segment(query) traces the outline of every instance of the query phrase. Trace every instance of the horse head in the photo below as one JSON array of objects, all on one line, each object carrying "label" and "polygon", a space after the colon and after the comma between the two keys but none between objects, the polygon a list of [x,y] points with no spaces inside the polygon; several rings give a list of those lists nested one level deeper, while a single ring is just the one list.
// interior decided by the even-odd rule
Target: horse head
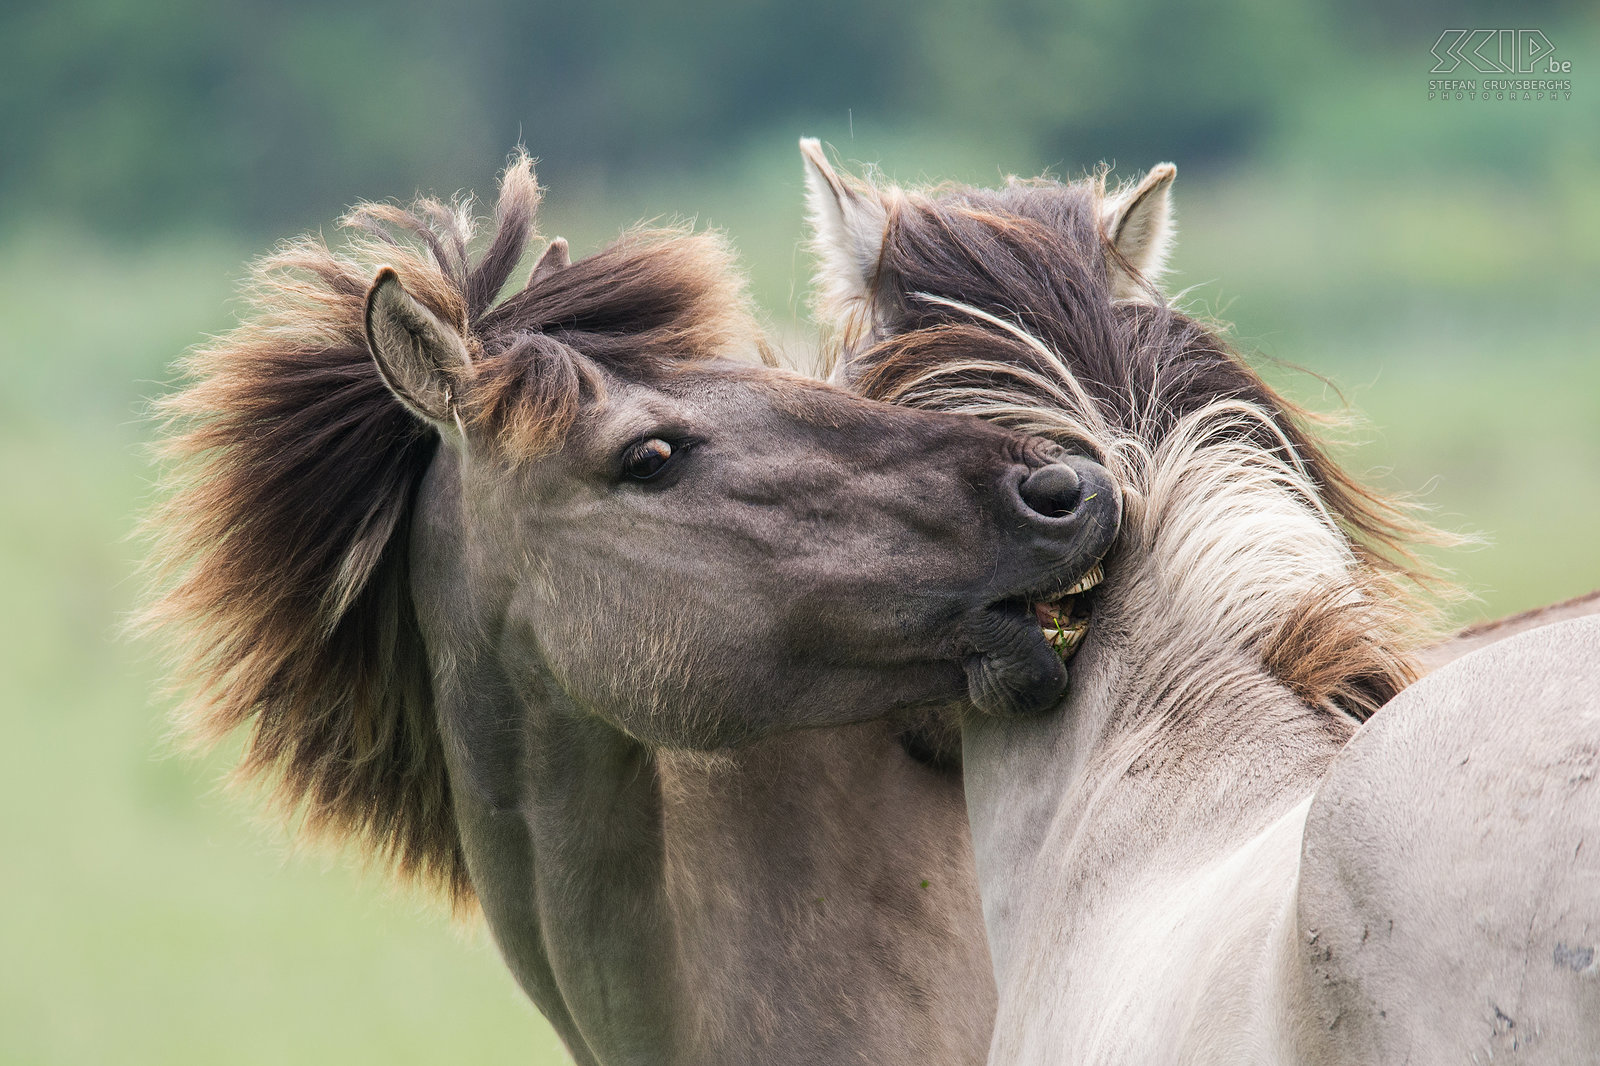
[{"label": "horse head", "polygon": [[1033,604],[1056,600],[1088,574],[1115,536],[1121,506],[1117,488],[1093,460],[983,422],[880,404],[761,363],[759,340],[724,249],[710,236],[674,235],[633,240],[571,265],[538,272],[531,284],[460,331],[409,294],[398,272],[381,271],[366,300],[366,329],[375,364],[397,398],[444,443],[424,490],[412,581],[425,632],[455,633],[466,610],[476,632],[496,634],[500,663],[514,687],[555,686],[565,699],[649,745],[714,748],[797,727],[836,725],[915,707],[947,707],[968,698],[994,713],[1024,713],[1053,704],[1066,683],[1064,667],[1041,634]]},{"label": "horse head", "polygon": [[1068,604],[1073,640],[1117,647],[1111,659],[1143,662],[1202,644],[1259,659],[1302,698],[1364,717],[1409,681],[1412,670],[1403,653],[1427,612],[1411,580],[1424,570],[1407,545],[1440,538],[1403,503],[1369,490],[1343,470],[1309,427],[1316,420],[1273,389],[1210,326],[1183,313],[1158,288],[1172,237],[1170,194],[1176,168],[1164,163],[1119,188],[1108,188],[1104,173],[1076,182],[1012,178],[995,190],[953,184],[912,189],[836,171],[814,139],[801,141],[818,273],[815,307],[832,334],[832,378],[867,396],[926,409],[975,414],[1099,460],[1123,491],[1129,508],[1093,607],[1100,624],[1086,625],[1087,603]]}]

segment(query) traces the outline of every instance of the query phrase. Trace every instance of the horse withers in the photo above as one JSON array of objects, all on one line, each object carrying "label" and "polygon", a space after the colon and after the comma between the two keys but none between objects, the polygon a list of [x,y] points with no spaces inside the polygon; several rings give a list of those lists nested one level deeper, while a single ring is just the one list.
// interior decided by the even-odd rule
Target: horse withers
[{"label": "horse withers", "polygon": [[1097,458],[1125,490],[1126,519],[1097,586],[1039,612],[1042,630],[1072,618],[1072,686],[1053,713],[1024,719],[972,713],[963,720],[964,772],[978,876],[1000,998],[991,1063],[1418,1063],[1590,1061],[1600,1044],[1600,848],[1600,621],[1587,617],[1523,633],[1463,657],[1419,681],[1418,653],[1436,637],[1411,545],[1438,536],[1399,505],[1364,488],[1335,464],[1301,412],[1276,394],[1208,328],[1174,309],[1157,287],[1171,235],[1168,165],[1113,193],[1100,182],[1014,181],[999,190],[946,187],[922,193],[837,173],[815,142],[803,142],[819,270],[818,307],[836,337],[834,377],[867,395],[919,408],[976,414]]},{"label": "horse withers", "polygon": [[532,237],[538,191],[528,159],[517,156],[503,178],[492,234],[475,257],[468,205],[363,205],[344,220],[359,234],[343,253],[305,237],[258,265],[246,322],[187,362],[192,384],[166,401],[173,495],[152,518],[162,590],[147,616],[179,649],[189,729],[203,741],[246,729],[242,774],[274,782],[276,800],[314,832],[356,842],[399,868],[480,905],[509,967],[582,1064],[972,1063],[984,1056],[994,1005],[957,780],[940,762],[934,721],[971,698],[995,714],[1028,715],[1056,702],[1067,677],[1028,606],[1078,582],[1108,548],[1119,526],[1120,493],[1098,462],[974,419],[878,404],[764,364],[762,343],[728,250],[714,236],[642,231],[578,262],[555,240],[512,294],[501,295]]}]

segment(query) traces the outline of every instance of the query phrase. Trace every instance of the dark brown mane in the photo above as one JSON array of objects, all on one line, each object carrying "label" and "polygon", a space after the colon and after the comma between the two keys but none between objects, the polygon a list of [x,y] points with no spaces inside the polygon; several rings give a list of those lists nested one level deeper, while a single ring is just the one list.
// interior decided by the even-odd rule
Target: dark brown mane
[{"label": "dark brown mane", "polygon": [[1444,588],[1412,550],[1416,543],[1451,540],[1421,522],[1407,505],[1368,489],[1340,467],[1308,427],[1319,420],[1274,391],[1214,331],[1172,307],[1152,289],[1142,301],[1113,299],[1112,268],[1129,272],[1101,227],[1103,183],[1016,182],[999,191],[950,189],[892,199],[873,294],[878,343],[854,356],[848,371],[857,389],[874,398],[971,411],[1029,429],[1031,411],[1066,411],[1083,430],[1070,435],[1094,452],[1121,440],[1153,452],[1189,416],[1220,404],[1239,403],[1268,413],[1270,422],[1235,420],[1226,431],[1304,470],[1321,502],[1348,535],[1370,593],[1404,608],[1377,629],[1340,594],[1321,595],[1284,631],[1260,641],[1267,664],[1311,703],[1331,703],[1364,718],[1414,677],[1409,648],[1433,631],[1433,611],[1413,589],[1419,580]]},{"label": "dark brown mane", "polygon": [[141,621],[179,648],[173,685],[187,694],[180,725],[193,742],[206,746],[248,725],[239,777],[273,782],[276,802],[309,832],[357,843],[402,873],[445,888],[458,903],[470,899],[421,644],[408,594],[407,543],[413,493],[436,452],[437,434],[394,399],[378,375],[363,334],[365,297],[380,264],[394,266],[408,291],[463,334],[477,362],[459,397],[463,414],[516,453],[536,453],[566,429],[596,368],[628,373],[756,345],[744,294],[723,241],[677,230],[636,232],[592,257],[537,275],[523,291],[496,302],[532,238],[539,193],[528,157],[518,154],[504,176],[492,234],[482,254],[472,256],[470,204],[360,205],[343,222],[359,232],[341,254],[316,237],[300,237],[254,265],[243,324],[181,364],[190,385],[160,402],[169,497],[149,518],[157,594]]},{"label": "dark brown mane", "polygon": [[596,366],[635,380],[648,379],[687,361],[742,352],[770,362],[771,358],[749,313],[748,300],[729,249],[715,236],[672,229],[635,231],[600,252],[553,273],[508,298],[473,323],[485,349],[466,399],[470,417],[511,449],[534,455],[568,428]]}]

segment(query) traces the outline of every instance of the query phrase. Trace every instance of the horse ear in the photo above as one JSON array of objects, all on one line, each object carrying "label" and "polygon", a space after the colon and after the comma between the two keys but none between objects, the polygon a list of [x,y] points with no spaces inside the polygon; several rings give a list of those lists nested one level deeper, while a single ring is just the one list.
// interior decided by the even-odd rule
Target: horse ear
[{"label": "horse ear", "polygon": [[464,372],[470,368],[471,361],[463,336],[408,293],[393,268],[381,267],[368,293],[365,308],[365,328],[368,345],[381,378],[393,394],[417,416],[440,427],[454,426],[455,416],[453,394]]},{"label": "horse ear", "polygon": [[887,213],[884,202],[871,187],[838,174],[829,163],[818,139],[804,138],[798,143],[805,163],[808,214],[812,232],[812,246],[818,258],[821,287],[820,313],[829,318],[847,313],[852,302],[866,299],[877,268],[886,231]]},{"label": "horse ear", "polygon": [[550,242],[533,267],[525,287],[531,287],[559,271],[567,268],[571,263],[569,244],[563,237],[555,237]]},{"label": "horse ear", "polygon": [[1145,294],[1141,281],[1156,283],[1164,271],[1174,231],[1171,216],[1170,189],[1177,172],[1174,164],[1162,163],[1153,168],[1133,187],[1108,199],[1103,210],[1103,224],[1106,235],[1123,262],[1137,273],[1137,277],[1129,275],[1119,264],[1113,266],[1113,291],[1117,298],[1138,298]]}]

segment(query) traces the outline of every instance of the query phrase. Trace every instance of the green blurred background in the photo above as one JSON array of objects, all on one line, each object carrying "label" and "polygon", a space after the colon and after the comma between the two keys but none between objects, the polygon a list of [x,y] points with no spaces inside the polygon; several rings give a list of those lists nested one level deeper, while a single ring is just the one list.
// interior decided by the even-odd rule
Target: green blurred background
[{"label": "green blurred background", "polygon": [[[1179,163],[1177,285],[1190,307],[1232,322],[1244,350],[1324,374],[1367,419],[1351,461],[1388,486],[1421,492],[1450,527],[1485,533],[1489,545],[1447,560],[1476,594],[1462,618],[1505,613],[1600,587],[1600,326],[1600,12],[1586,3],[1522,3],[1513,16],[1462,4],[1229,0],[1201,15],[1138,0],[736,2],[653,6],[617,0],[344,3],[61,0],[0,6],[0,406],[4,692],[0,782],[0,1063],[559,1062],[563,1055],[477,928],[454,928],[434,905],[394,892],[347,860],[294,856],[248,800],[221,791],[225,755],[201,762],[168,756],[154,654],[115,635],[137,592],[132,522],[151,495],[144,402],[168,388],[173,358],[232,321],[234,278],[273,239],[330,224],[351,200],[491,187],[508,149],[521,139],[542,159],[546,229],[589,251],[634,219],[681,216],[729,230],[745,255],[760,300],[797,362],[808,360],[797,135],[812,134],[904,181],[940,178],[993,182],[1006,173],[1075,175],[1106,160],[1124,177],[1165,158]],[[1572,68],[1570,100],[1428,101],[1429,49],[1445,27],[1539,26]],[[1322,411],[1343,402],[1321,380],[1272,367],[1273,380]]]}]

